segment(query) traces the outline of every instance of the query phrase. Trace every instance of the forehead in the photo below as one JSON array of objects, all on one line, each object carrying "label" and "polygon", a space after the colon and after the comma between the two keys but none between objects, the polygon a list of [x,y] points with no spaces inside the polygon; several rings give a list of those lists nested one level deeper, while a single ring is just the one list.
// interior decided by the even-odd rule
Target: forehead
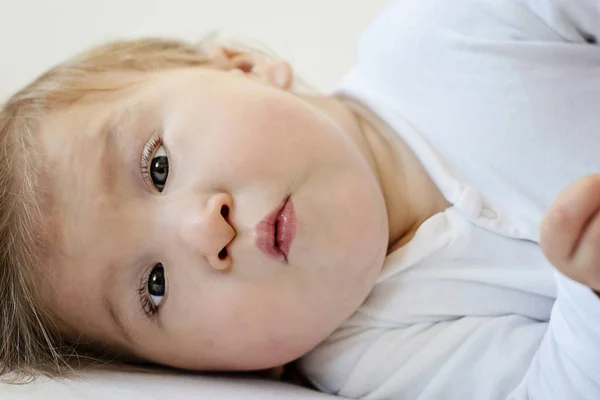
[{"label": "forehead", "polygon": [[79,103],[48,116],[42,122],[38,136],[44,156],[46,185],[49,189],[51,218],[57,239],[48,261],[48,277],[45,297],[48,305],[54,313],[77,331],[82,326],[101,332],[106,328],[102,318],[89,319],[91,315],[103,315],[103,306],[100,301],[102,290],[106,276],[104,269],[108,262],[106,247],[98,238],[105,237],[114,231],[116,213],[110,187],[118,182],[119,175],[113,170],[122,165],[121,159],[126,144],[120,139],[131,124],[127,93],[117,93]]},{"label": "forehead", "polygon": [[[225,90],[233,85],[222,84],[230,81],[229,77],[222,71],[206,68],[182,68],[180,69],[168,69],[116,79],[117,83],[108,86],[117,87],[114,91],[105,91],[91,92],[81,100],[65,108],[53,112],[43,118],[39,135],[42,147],[50,158],[56,160],[64,155],[64,144],[80,145],[91,140],[101,141],[106,138],[106,133],[111,133],[123,128],[133,114],[150,110],[166,100],[181,97],[185,100],[186,93],[213,93]],[[201,86],[201,91],[196,90],[195,85]]]}]

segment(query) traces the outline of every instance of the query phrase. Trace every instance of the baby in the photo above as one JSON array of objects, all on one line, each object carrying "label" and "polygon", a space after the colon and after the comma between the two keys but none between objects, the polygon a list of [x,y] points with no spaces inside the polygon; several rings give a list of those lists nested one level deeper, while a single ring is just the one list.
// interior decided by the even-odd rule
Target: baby
[{"label": "baby", "polygon": [[172,40],[146,39],[108,43],[60,64],[8,100],[0,114],[0,140],[5,159],[0,168],[0,328],[0,359],[5,373],[61,375],[87,358],[152,363],[190,370],[230,371],[272,369],[296,360],[299,371],[318,389],[350,398],[387,399],[600,399],[600,298],[600,190],[599,126],[600,52],[594,44],[600,32],[600,3],[589,1],[404,0],[391,2],[362,36],[357,64],[332,96],[308,95],[293,91],[294,72],[287,63],[223,46],[196,46]]}]

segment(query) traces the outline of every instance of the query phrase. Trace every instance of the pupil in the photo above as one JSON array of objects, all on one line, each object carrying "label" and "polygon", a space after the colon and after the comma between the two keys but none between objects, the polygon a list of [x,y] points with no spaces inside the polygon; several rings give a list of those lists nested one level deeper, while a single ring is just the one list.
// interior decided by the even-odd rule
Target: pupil
[{"label": "pupil", "polygon": [[151,169],[151,174],[153,182],[157,185],[164,185],[166,181],[169,169],[168,158],[165,156],[154,157]]},{"label": "pupil", "polygon": [[152,271],[149,278],[148,285],[148,291],[150,295],[157,296],[163,296],[165,291],[164,268],[163,270],[162,264],[157,264]]},{"label": "pupil", "polygon": [[161,174],[165,172],[167,168],[167,166],[166,157],[162,156],[155,158],[155,160],[154,167],[157,173]]}]

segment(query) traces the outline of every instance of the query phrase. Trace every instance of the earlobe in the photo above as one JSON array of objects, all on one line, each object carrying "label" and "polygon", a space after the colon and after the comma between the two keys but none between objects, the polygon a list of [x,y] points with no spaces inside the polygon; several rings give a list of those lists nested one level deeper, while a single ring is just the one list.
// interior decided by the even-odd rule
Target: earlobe
[{"label": "earlobe", "polygon": [[272,62],[269,67],[268,70],[270,84],[280,89],[287,90],[291,87],[293,78],[293,74],[292,70],[290,66],[287,62],[281,61],[276,62]]}]

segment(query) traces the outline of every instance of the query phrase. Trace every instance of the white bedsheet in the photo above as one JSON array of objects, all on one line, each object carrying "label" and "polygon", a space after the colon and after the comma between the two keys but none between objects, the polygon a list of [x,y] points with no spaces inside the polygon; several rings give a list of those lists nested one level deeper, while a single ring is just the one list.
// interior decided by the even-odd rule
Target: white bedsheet
[{"label": "white bedsheet", "polygon": [[257,400],[322,400],[339,398],[285,383],[261,379],[222,376],[176,373],[142,373],[103,371],[96,371],[83,374],[78,378],[63,380],[38,379],[32,383],[24,385],[0,384],[0,399],[5,400],[102,400],[151,400],[192,399],[196,400],[213,399],[221,399],[234,400],[238,399]]}]

